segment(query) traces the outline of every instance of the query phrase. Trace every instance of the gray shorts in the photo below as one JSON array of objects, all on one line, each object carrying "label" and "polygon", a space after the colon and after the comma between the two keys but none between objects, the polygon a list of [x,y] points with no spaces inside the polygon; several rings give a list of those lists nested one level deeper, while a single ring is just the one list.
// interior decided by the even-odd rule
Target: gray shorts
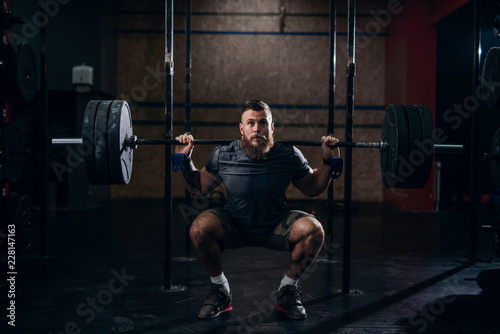
[{"label": "gray shorts", "polygon": [[299,218],[308,217],[317,218],[310,214],[297,210],[291,210],[279,221],[274,229],[269,232],[260,234],[250,232],[243,230],[233,222],[227,210],[223,208],[215,208],[213,209],[205,210],[204,213],[212,213],[218,217],[222,224],[224,234],[224,238],[221,244],[221,250],[228,249],[232,249],[251,246],[256,247],[264,247],[281,251],[292,251],[293,247],[289,243],[289,235],[293,225]]}]

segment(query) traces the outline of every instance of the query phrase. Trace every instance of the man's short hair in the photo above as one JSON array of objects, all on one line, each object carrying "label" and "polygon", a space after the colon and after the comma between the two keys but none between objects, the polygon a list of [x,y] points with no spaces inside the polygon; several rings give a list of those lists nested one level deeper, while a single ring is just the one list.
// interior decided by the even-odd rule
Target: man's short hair
[{"label": "man's short hair", "polygon": [[247,111],[249,110],[260,111],[266,111],[267,114],[269,114],[272,123],[272,114],[271,109],[268,104],[267,104],[261,100],[250,100],[252,101],[247,101],[244,105],[242,110],[242,114]]}]

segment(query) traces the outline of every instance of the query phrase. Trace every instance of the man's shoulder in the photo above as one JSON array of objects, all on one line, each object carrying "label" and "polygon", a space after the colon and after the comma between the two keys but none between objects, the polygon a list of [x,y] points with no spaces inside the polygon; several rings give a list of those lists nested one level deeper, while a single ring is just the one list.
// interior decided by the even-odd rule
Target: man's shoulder
[{"label": "man's shoulder", "polygon": [[241,148],[241,140],[235,140],[226,145],[223,145],[219,146],[219,150],[223,152],[227,152],[240,150]]},{"label": "man's shoulder", "polygon": [[300,152],[300,150],[296,148],[296,147],[292,145],[284,144],[278,141],[274,142],[275,150],[279,152],[292,153]]},{"label": "man's shoulder", "polygon": [[218,148],[220,152],[235,152],[239,150],[241,150],[241,142],[240,140],[236,140],[226,145],[222,145],[219,147]]}]

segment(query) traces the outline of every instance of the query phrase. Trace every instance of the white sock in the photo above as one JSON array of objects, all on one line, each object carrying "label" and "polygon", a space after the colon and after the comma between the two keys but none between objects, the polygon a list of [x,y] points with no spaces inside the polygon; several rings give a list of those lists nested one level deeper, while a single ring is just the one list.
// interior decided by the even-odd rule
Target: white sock
[{"label": "white sock", "polygon": [[280,285],[278,289],[278,292],[283,286],[287,285],[291,285],[296,286],[298,281],[298,280],[293,279],[285,275],[281,281]]},{"label": "white sock", "polygon": [[210,277],[212,283],[215,284],[219,284],[223,285],[226,290],[230,293],[230,289],[228,281],[223,272],[222,271],[221,275],[214,277]]}]

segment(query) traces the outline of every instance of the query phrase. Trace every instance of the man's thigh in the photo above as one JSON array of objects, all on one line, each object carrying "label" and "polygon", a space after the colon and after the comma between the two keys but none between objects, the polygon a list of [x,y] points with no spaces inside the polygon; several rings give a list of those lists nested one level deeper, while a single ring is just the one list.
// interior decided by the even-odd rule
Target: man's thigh
[{"label": "man's thigh", "polygon": [[271,249],[283,251],[292,251],[293,246],[290,245],[289,238],[290,233],[295,222],[301,218],[306,217],[317,218],[312,215],[303,211],[296,210],[292,210],[287,214],[283,218],[271,233],[266,239],[263,246]]},{"label": "man's thigh", "polygon": [[310,217],[316,219],[313,215],[299,210],[290,210],[270,233],[266,234],[258,235],[243,231],[240,229],[233,223],[229,214],[224,208],[216,208],[203,211],[203,213],[211,213],[217,216],[221,222],[223,228],[224,234],[223,242],[221,244],[221,250],[238,248],[250,246],[259,247],[264,247],[280,251],[290,251],[294,248],[290,245],[289,238],[290,233],[295,222],[301,218],[306,217]]},{"label": "man's thigh", "polygon": [[232,221],[231,217],[225,208],[214,208],[203,211],[203,213],[209,213],[213,214],[218,217],[221,223],[224,234],[223,240],[220,245],[222,251],[225,249],[239,248],[244,247],[249,245],[242,236],[241,231],[236,227]]}]

